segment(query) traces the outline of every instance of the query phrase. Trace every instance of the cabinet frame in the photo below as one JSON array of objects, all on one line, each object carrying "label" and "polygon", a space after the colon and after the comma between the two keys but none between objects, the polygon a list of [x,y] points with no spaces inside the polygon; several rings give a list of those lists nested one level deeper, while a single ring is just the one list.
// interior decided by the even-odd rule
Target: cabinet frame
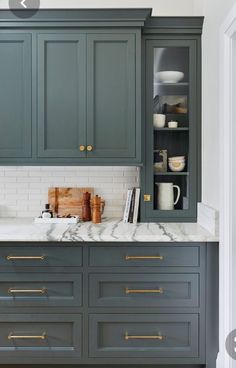
[{"label": "cabinet frame", "polygon": [[[143,124],[144,156],[144,166],[141,170],[141,184],[142,188],[141,207],[141,221],[148,222],[152,221],[181,222],[197,222],[197,202],[201,202],[201,36],[184,34],[175,35],[162,29],[160,32],[159,28],[153,35],[149,29],[144,36],[142,45],[143,49],[142,58],[143,62],[142,75],[142,82],[145,86],[144,90],[142,119],[145,123]],[[153,201],[147,202],[144,201],[144,194],[150,194],[152,199],[154,194],[153,187],[153,152],[150,152],[150,147],[153,147],[153,135],[152,118],[153,111],[150,106],[150,98],[152,102],[153,80],[153,49],[156,47],[189,47],[189,89],[189,104],[190,108],[189,115],[189,155],[188,159],[189,165],[189,173],[188,177],[190,194],[189,195],[189,208],[185,210],[162,211],[153,209]]]}]

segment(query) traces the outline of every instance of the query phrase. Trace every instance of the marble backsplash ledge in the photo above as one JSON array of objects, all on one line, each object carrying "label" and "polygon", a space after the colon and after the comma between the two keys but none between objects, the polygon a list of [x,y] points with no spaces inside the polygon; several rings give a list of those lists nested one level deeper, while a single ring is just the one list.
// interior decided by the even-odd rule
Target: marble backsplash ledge
[{"label": "marble backsplash ledge", "polygon": [[2,166],[0,169],[0,217],[25,217],[32,218],[38,216],[48,201],[47,197],[48,187],[77,187],[90,186],[94,188],[96,193],[102,196],[106,202],[104,216],[119,218],[123,216],[123,210],[126,198],[127,190],[130,187],[139,185],[139,168],[135,167],[108,166],[104,167],[92,166],[81,167],[53,166],[48,167],[42,166],[15,166],[17,167]]},{"label": "marble backsplash ledge", "polygon": [[219,235],[219,211],[218,211],[213,208],[208,206],[203,203],[198,203],[198,224],[204,228],[212,234],[218,237]]}]

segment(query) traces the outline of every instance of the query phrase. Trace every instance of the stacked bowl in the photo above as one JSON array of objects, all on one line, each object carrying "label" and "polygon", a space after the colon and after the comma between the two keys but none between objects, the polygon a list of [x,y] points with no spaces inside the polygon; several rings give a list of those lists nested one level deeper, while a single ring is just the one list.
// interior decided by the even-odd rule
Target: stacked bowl
[{"label": "stacked bowl", "polygon": [[185,156],[175,156],[177,157],[172,157],[168,158],[169,169],[174,172],[179,172],[183,171],[186,165],[186,163]]}]

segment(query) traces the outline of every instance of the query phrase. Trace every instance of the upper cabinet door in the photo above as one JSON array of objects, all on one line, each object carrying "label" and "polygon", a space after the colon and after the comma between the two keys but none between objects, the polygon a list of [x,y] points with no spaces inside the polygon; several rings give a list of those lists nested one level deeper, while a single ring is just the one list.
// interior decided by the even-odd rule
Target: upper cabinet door
[{"label": "upper cabinet door", "polygon": [[135,34],[112,34],[89,34],[87,37],[87,144],[92,147],[92,151],[88,151],[87,157],[95,159],[120,158],[135,158],[136,152],[136,117],[135,113],[136,109],[136,63],[135,40]]},{"label": "upper cabinet door", "polygon": [[86,60],[86,36],[83,34],[40,34],[38,37],[38,157],[66,158],[86,157],[86,152],[80,150],[80,146],[86,146]]},{"label": "upper cabinet door", "polygon": [[1,33],[0,36],[0,133],[0,158],[27,158],[31,157],[31,36],[27,34]]}]

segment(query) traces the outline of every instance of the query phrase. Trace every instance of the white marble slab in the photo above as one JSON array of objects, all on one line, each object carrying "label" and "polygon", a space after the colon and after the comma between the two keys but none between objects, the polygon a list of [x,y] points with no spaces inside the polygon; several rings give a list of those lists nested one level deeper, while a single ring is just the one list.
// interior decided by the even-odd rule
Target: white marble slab
[{"label": "white marble slab", "polygon": [[208,206],[203,203],[198,203],[198,224],[202,226],[211,233],[217,235],[215,236],[219,236],[219,211],[218,211],[213,208]]},{"label": "white marble slab", "polygon": [[10,219],[0,219],[0,241],[61,241],[63,235],[69,228],[68,224],[35,224],[33,219],[8,218]]},{"label": "white marble slab", "polygon": [[175,242],[195,241],[202,242],[217,242],[218,238],[207,231],[197,223],[141,223],[136,225],[130,224],[125,224],[119,219],[103,219],[102,224],[95,225],[91,223],[81,223],[73,225],[63,224],[35,224],[32,219],[0,219],[0,241],[45,241],[49,242],[53,241],[64,242],[110,242]]}]

